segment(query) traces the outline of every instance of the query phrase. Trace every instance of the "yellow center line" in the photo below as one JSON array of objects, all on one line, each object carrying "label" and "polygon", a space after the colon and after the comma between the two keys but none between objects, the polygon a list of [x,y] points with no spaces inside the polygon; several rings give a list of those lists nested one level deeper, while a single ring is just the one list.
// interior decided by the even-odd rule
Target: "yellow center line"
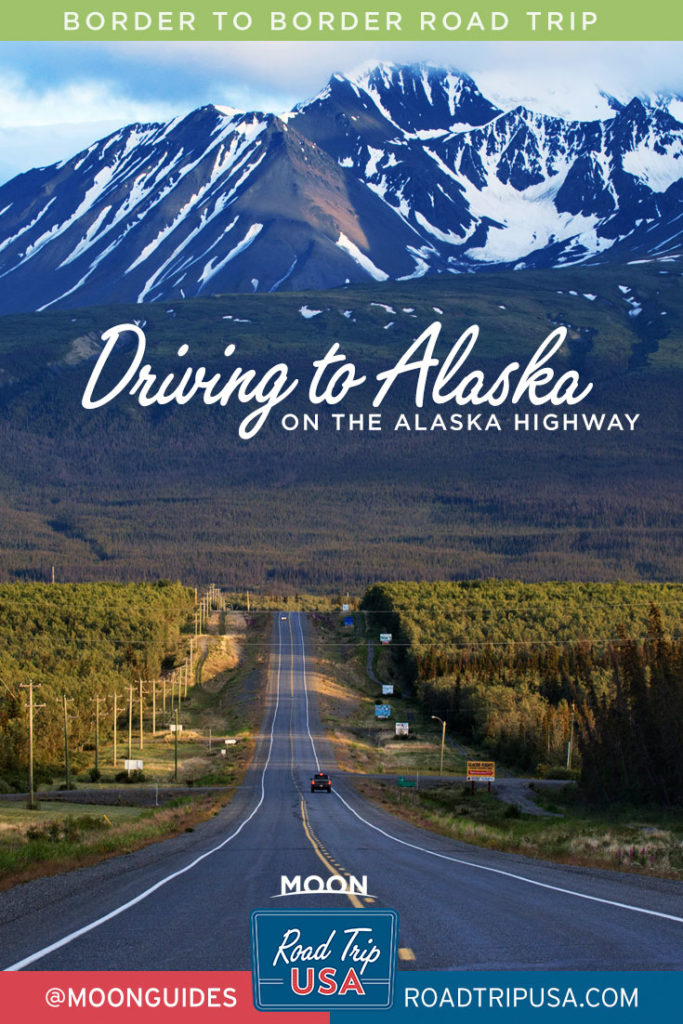
[{"label": "yellow center line", "polygon": [[[316,854],[319,859],[325,866],[332,876],[338,873],[330,862],[324,855],[315,836],[311,827],[305,802],[303,796],[301,798],[301,812],[304,831]],[[345,894],[355,908],[360,909],[364,908],[363,904],[353,892],[346,892]]]}]

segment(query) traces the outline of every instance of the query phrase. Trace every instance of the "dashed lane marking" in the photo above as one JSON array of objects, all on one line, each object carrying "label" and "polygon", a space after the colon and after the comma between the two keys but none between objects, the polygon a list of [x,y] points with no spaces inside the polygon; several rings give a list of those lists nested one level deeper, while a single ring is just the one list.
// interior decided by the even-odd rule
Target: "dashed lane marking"
[{"label": "dashed lane marking", "polygon": [[[323,853],[311,827],[305,802],[302,795],[301,800],[301,810],[302,822],[305,833],[317,856],[325,866],[332,876],[338,873],[333,866]],[[363,904],[353,892],[346,892],[345,894],[354,907],[358,909],[363,909]]]}]

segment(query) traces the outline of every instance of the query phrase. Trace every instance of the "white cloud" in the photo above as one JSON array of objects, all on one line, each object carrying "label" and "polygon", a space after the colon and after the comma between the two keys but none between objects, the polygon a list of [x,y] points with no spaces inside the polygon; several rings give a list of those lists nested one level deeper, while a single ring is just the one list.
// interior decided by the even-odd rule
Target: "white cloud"
[{"label": "white cloud", "polygon": [[680,43],[477,42],[279,42],[239,43],[117,43],[108,45],[125,51],[127,61],[181,68],[202,66],[216,89],[225,93],[214,101],[240,106],[280,109],[317,93],[335,71],[346,72],[363,62],[385,60],[409,63],[424,61],[455,67],[474,76],[484,92],[488,87],[502,103],[546,96],[552,112],[576,107],[578,116],[597,116],[606,108],[598,107],[600,89],[622,98],[662,90],[683,91],[683,55]]},{"label": "white cloud", "polygon": [[104,120],[115,121],[120,124],[138,120],[147,121],[170,119],[178,111],[161,98],[154,102],[136,100],[118,90],[114,82],[91,80],[66,82],[62,85],[53,85],[43,88],[30,82],[17,72],[0,72],[0,93],[2,101],[0,108],[0,127],[4,128],[97,122]]},{"label": "white cloud", "polygon": [[96,140],[131,122],[166,121],[182,111],[160,98],[158,102],[140,101],[125,95],[111,82],[90,80],[52,85],[43,88],[38,84],[30,83],[17,72],[0,72],[0,183],[32,167],[44,166],[69,158]]},{"label": "white cloud", "polygon": [[[281,112],[319,92],[334,71],[349,71],[362,62],[384,60],[409,63],[424,61],[455,67],[473,76],[486,96],[504,108],[522,103],[544,112],[579,118],[608,117],[609,111],[600,89],[623,99],[664,89],[683,93],[683,63],[680,43],[528,43],[310,42],[240,42],[232,43],[100,43],[64,44],[65,61],[48,85],[9,58],[13,55],[6,50],[5,66],[0,65],[0,181],[29,168],[67,158],[115,128],[136,121],[164,121],[204,103],[224,104],[247,110],[261,109]],[[92,69],[94,57],[106,58],[106,69],[100,79]],[[75,59],[86,53],[91,59],[87,71]],[[76,44],[81,50],[65,49]]]}]

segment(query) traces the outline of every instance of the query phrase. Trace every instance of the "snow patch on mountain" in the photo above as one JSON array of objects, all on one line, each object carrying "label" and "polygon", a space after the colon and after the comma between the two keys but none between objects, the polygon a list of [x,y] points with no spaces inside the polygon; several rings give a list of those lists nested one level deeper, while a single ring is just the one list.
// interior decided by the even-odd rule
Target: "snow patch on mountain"
[{"label": "snow patch on mountain", "polygon": [[381,269],[376,266],[369,257],[362,252],[355,244],[341,232],[335,244],[349,255],[370,277],[377,281],[383,281],[388,280],[389,275]]},{"label": "snow patch on mountain", "polygon": [[263,228],[263,225],[258,223],[250,226],[242,240],[236,245],[221,259],[217,260],[212,258],[205,266],[199,278],[199,282],[202,287],[212,278],[228,263],[247,249],[252,244]]},{"label": "snow patch on mountain", "polygon": [[634,149],[623,156],[623,167],[626,172],[633,175],[643,182],[653,191],[659,193],[665,192],[673,183],[681,179],[683,175],[683,140],[679,139],[664,152],[659,151],[643,141]]}]

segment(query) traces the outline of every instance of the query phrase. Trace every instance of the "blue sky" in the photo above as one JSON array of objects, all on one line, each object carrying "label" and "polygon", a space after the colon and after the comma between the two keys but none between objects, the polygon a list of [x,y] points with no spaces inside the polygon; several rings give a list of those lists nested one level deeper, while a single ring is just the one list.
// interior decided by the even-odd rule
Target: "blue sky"
[{"label": "blue sky", "polygon": [[246,109],[284,110],[319,91],[334,71],[348,71],[371,60],[429,61],[459,68],[473,76],[487,96],[502,105],[533,100],[537,109],[584,118],[606,115],[599,88],[625,99],[638,93],[670,90],[683,93],[683,46],[679,43],[414,43],[123,43],[0,43],[0,182],[27,168],[67,158],[120,125],[136,121],[163,120],[210,102]]}]

